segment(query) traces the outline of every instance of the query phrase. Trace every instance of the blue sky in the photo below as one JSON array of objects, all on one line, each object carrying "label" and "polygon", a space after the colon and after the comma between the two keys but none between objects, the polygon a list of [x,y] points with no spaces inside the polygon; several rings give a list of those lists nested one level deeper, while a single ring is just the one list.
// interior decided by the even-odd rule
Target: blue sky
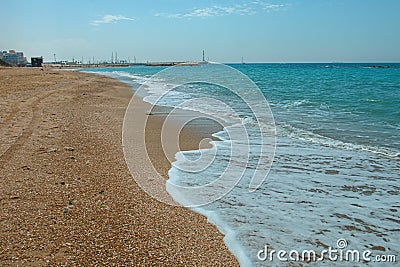
[{"label": "blue sky", "polygon": [[25,52],[28,57],[43,55],[47,61],[53,60],[53,53],[59,59],[72,60],[72,58],[87,61],[93,57],[97,60],[110,60],[112,52],[117,52],[119,58],[133,61],[134,56],[139,62],[152,61],[176,61],[201,60],[201,52],[204,48],[208,60],[220,62],[240,62],[242,55],[246,62],[330,62],[334,61],[353,62],[400,62],[400,1],[396,0],[235,0],[228,1],[160,0],[105,1],[81,0],[56,1],[49,0],[11,0],[2,2],[0,49],[5,50],[14,49]]}]

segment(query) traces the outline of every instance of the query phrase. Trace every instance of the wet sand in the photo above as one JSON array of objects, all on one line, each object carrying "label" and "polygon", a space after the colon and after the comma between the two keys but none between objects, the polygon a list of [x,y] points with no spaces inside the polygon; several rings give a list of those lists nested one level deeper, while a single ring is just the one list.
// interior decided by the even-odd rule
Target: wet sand
[{"label": "wet sand", "polygon": [[[111,266],[133,265],[208,266],[222,265],[234,266],[239,264],[223,243],[223,236],[205,218],[185,208],[166,205],[151,198],[137,186],[125,163],[121,140],[123,119],[131,94],[129,87],[113,79],[95,75],[74,72],[19,68],[0,68],[0,266],[86,266],[90,265]],[[171,164],[160,151],[159,132],[162,116],[151,116],[146,133],[146,144],[151,144],[149,155],[157,170],[165,177]],[[197,149],[201,139],[208,135],[207,130],[199,131],[185,129],[179,139],[181,149]],[[142,112],[136,116],[147,116],[144,111],[149,108],[141,99],[136,99],[138,105],[143,105]]]}]

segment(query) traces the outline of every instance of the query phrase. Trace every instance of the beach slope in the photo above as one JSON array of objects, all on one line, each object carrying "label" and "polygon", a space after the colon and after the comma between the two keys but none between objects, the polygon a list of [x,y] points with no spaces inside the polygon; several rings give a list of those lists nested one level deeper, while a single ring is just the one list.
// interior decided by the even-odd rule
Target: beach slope
[{"label": "beach slope", "polygon": [[[108,266],[141,265],[197,266],[202,265],[215,266],[219,265],[234,266],[238,263],[223,243],[223,237],[214,226],[208,223],[206,218],[184,208],[165,205],[151,198],[138,187],[127,168],[121,146],[121,136],[123,117],[131,95],[129,87],[113,79],[96,75],[75,72],[17,68],[0,68],[0,266],[61,266],[95,265]],[[169,169],[168,161],[151,159],[159,164],[158,168],[165,171]],[[157,120],[153,120],[154,129],[158,129]],[[147,116],[144,112],[137,116]]]}]

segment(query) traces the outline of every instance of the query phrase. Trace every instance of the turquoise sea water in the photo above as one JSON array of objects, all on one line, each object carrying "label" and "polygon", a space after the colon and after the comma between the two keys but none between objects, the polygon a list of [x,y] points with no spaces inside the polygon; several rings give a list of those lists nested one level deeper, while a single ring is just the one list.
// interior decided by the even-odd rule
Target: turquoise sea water
[{"label": "turquoise sea water", "polygon": [[[277,133],[277,144],[275,158],[267,179],[257,191],[249,193],[247,172],[235,188],[223,198],[206,206],[193,209],[203,214],[226,235],[225,242],[243,266],[281,266],[304,263],[300,261],[279,261],[276,257],[272,260],[260,258],[259,252],[267,246],[272,250],[314,250],[318,253],[329,247],[337,248],[337,239],[346,239],[347,247],[342,249],[371,250],[373,255],[395,255],[400,261],[400,184],[400,64],[332,64],[238,64],[230,66],[242,72],[255,82],[268,101],[274,116]],[[205,84],[192,84],[178,87],[156,104],[175,106],[190,99],[211,96],[236,108],[250,136],[256,136],[257,128],[251,122],[252,116],[251,111],[240,106],[240,101],[219,87]],[[184,185],[198,185],[213,181],[225,168],[231,156],[230,143],[237,140],[230,140],[225,131],[214,134],[222,140],[213,143],[219,151],[210,168],[198,173],[188,173],[174,167],[169,171],[170,179],[168,183]],[[97,69],[89,70],[121,79],[136,88],[142,84],[147,86],[146,94],[142,95],[146,101],[155,103],[153,97],[174,84],[170,81],[150,77],[164,68],[144,67],[131,67],[118,69]],[[332,266],[377,265],[373,258],[371,262],[351,262],[323,260],[309,265],[322,266]],[[211,104],[201,106],[204,110],[229,121],[230,117]],[[177,153],[177,163],[183,157],[196,159],[200,154],[199,150]],[[209,68],[212,73],[213,63],[191,68],[189,73],[197,68]],[[173,195],[179,202],[186,196]],[[240,158],[234,158],[235,164],[243,164]],[[256,167],[248,162],[247,171]],[[231,78],[221,76],[221,80]]]},{"label": "turquoise sea water", "polygon": [[308,130],[314,133],[340,141],[356,145],[379,148],[393,152],[398,152],[400,145],[398,132],[400,119],[400,80],[399,65],[387,65],[393,68],[383,69],[372,68],[373,64],[257,64],[255,65],[235,65],[234,67],[246,74],[257,83],[266,96],[272,106],[277,122],[285,124],[301,129]]}]

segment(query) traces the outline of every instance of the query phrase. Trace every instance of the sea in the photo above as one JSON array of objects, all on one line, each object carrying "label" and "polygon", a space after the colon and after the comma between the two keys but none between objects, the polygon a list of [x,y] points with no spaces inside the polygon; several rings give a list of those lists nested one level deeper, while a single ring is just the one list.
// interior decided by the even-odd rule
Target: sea
[{"label": "sea", "polygon": [[[400,260],[400,63],[285,63],[223,64],[228,71],[221,71],[221,64],[202,64],[198,66],[178,66],[180,75],[184,72],[189,78],[182,83],[167,67],[136,66],[120,68],[89,69],[84,71],[110,76],[130,84],[135,92],[152,104],[174,108],[199,111],[222,122],[223,130],[213,134],[212,148],[178,152],[172,165],[166,185],[168,191],[175,200],[204,215],[225,235],[224,241],[242,266],[378,266],[384,262],[388,266],[396,265]],[[229,171],[230,177],[239,176],[229,192],[217,197],[207,196],[213,201],[204,201],[204,196],[174,189],[174,185],[197,188],[207,185],[207,194],[222,184],[212,183]],[[262,145],[262,133],[264,128],[273,129],[268,140],[273,142],[274,148],[267,151],[266,157],[260,156]],[[257,181],[257,188],[248,188],[254,174],[261,164],[265,167],[263,179]],[[212,159],[209,163],[196,169],[196,165],[201,157],[210,154]],[[244,134],[236,134],[234,125],[244,125]],[[199,79],[195,74],[199,72],[212,78]],[[267,119],[264,125],[260,125],[264,112]],[[195,105],[197,98],[202,100],[200,105]],[[166,71],[168,75],[158,74]]]}]

